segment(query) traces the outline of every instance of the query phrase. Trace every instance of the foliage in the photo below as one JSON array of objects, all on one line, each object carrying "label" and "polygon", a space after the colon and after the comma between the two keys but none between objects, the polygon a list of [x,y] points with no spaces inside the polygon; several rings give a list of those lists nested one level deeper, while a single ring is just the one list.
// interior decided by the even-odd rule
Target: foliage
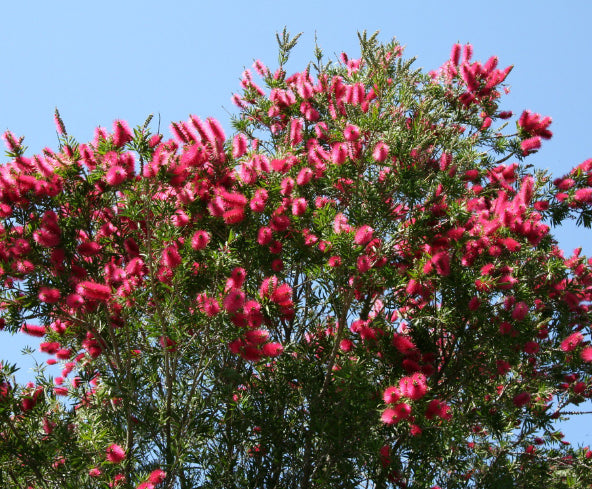
[{"label": "foliage", "polygon": [[428,75],[403,58],[399,43],[379,44],[375,35],[360,34],[361,58],[325,62],[319,47],[314,64],[288,77],[284,68],[296,40],[285,31],[279,38],[281,66],[273,72],[259,61],[242,77],[234,137],[227,139],[218,121],[194,117],[171,125],[172,140],[150,132],[150,120],[132,131],[124,121],[115,121],[112,133],[98,127],[94,141],[82,145],[69,135],[56,111],[60,149],[27,158],[22,139],[5,132],[9,161],[0,170],[0,264],[3,328],[43,338],[40,349],[64,367],[56,379],[43,372],[25,387],[14,382],[15,366],[3,364],[0,388],[0,484],[4,487],[238,488],[477,487],[580,487],[592,483],[590,449],[567,446],[553,423],[591,395],[590,311],[592,266],[578,251],[565,258],[546,225],[572,218],[589,227],[592,218],[592,159],[558,180],[523,163],[550,136],[550,118],[524,111],[514,125],[512,113],[499,109],[509,68],[499,70],[495,56],[483,64],[472,60],[472,47],[454,45],[450,60]]}]

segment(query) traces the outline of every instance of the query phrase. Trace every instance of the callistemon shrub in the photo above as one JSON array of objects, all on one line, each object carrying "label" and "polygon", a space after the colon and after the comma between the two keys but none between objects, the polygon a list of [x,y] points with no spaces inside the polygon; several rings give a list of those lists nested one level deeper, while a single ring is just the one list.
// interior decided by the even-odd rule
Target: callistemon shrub
[{"label": "callistemon shrub", "polygon": [[576,250],[571,256],[560,251],[549,227],[571,217],[589,226],[592,201],[592,160],[585,161],[559,180],[524,163],[551,135],[551,119],[529,111],[513,113],[500,107],[511,68],[500,66],[495,56],[485,62],[473,61],[471,45],[454,45],[450,59],[432,73],[416,70],[396,42],[383,45],[361,34],[361,55],[325,63],[321,54],[304,70],[287,74],[284,66],[295,41],[285,33],[280,39],[280,67],[271,69],[259,61],[243,74],[230,136],[216,119],[193,116],[170,125],[170,138],[151,132],[149,122],[132,130],[125,121],[115,121],[112,130],[97,128],[94,140],[80,145],[68,134],[58,113],[59,147],[26,157],[22,139],[7,131],[8,160],[0,169],[0,235],[1,319],[4,330],[39,337],[47,363],[62,366],[59,377],[42,374],[26,386],[14,383],[14,367],[4,363],[0,391],[0,486],[26,488],[340,488],[583,487],[591,482],[589,449],[569,447],[553,424],[589,398],[592,351],[590,344],[591,263]]}]

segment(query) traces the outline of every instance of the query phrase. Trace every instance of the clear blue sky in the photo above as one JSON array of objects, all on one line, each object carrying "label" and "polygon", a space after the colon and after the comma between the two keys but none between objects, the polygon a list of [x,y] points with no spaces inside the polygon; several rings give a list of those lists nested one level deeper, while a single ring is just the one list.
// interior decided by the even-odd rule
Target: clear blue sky
[{"label": "clear blue sky", "polygon": [[[429,70],[437,68],[448,56],[453,42],[473,43],[476,58],[484,61],[492,54],[498,55],[502,66],[515,65],[508,81],[513,91],[505,99],[505,108],[517,112],[527,109],[553,117],[553,137],[531,161],[559,176],[592,155],[591,133],[592,89],[592,38],[589,32],[592,2],[523,1],[469,2],[375,0],[364,5],[361,1],[209,1],[104,0],[100,2],[30,0],[23,2],[3,2],[0,20],[0,44],[3,54],[0,82],[0,132],[9,129],[18,135],[25,135],[30,154],[57,145],[52,110],[59,107],[69,132],[82,142],[91,139],[95,125],[110,127],[115,118],[125,119],[132,125],[141,124],[149,113],[160,114],[164,129],[170,121],[185,120],[189,114],[217,117],[228,129],[228,112],[234,110],[230,100],[242,70],[258,58],[273,68],[277,62],[275,34],[285,26],[293,33],[304,32],[289,66],[300,71],[312,57],[315,33],[326,55],[332,57],[342,51],[358,55],[357,30],[380,31],[382,41],[396,36],[406,47],[406,56],[418,56],[417,65]],[[567,228],[555,231],[567,252],[580,245],[591,256],[590,231]],[[569,440],[592,445],[592,424],[587,416],[561,426]],[[26,365],[16,353],[25,343],[0,332],[0,357]]]}]

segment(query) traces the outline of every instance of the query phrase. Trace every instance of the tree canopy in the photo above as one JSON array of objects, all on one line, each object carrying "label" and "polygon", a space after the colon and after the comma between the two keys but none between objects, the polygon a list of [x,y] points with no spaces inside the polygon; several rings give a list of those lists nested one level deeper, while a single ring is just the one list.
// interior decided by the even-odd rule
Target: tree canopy
[{"label": "tree canopy", "polygon": [[42,338],[40,349],[64,369],[55,379],[40,367],[34,381],[19,386],[13,376],[17,366],[3,363],[0,372],[0,486],[24,488],[370,488],[579,487],[592,483],[590,449],[567,445],[554,424],[591,396],[590,304],[592,300],[592,263],[577,250],[567,257],[559,248],[550,227],[571,219],[588,228],[592,220],[592,158],[558,179],[525,162],[551,135],[551,119],[526,110],[515,114],[500,108],[511,67],[501,68],[495,55],[483,63],[472,59],[472,47],[456,45],[440,69],[427,73],[415,68],[396,41],[381,45],[375,35],[360,34],[361,57],[327,61],[318,47],[312,62],[299,73],[285,73],[288,57],[297,40],[285,31],[279,35],[279,67],[271,69],[258,60],[242,76],[229,138],[217,120],[194,117],[170,124],[171,139],[151,130],[151,118],[135,128],[118,119],[110,131],[98,127],[93,141],[81,144],[69,134],[56,110],[59,148],[28,157],[21,137],[5,132],[9,161],[0,168],[0,318],[2,328]]}]

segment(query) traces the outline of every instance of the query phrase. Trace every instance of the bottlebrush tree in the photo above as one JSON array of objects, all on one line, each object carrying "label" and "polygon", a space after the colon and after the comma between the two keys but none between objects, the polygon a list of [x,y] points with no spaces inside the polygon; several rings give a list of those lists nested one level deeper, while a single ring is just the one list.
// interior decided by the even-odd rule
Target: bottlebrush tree
[{"label": "bottlebrush tree", "polygon": [[219,122],[194,116],[171,125],[171,140],[150,132],[149,121],[133,130],[118,120],[110,132],[99,127],[92,143],[78,144],[56,114],[60,148],[27,158],[22,139],[5,132],[9,160],[0,170],[0,228],[1,322],[5,331],[40,337],[48,364],[63,365],[59,378],[43,370],[26,386],[14,382],[15,365],[3,364],[0,385],[0,486],[24,488],[348,488],[583,487],[591,482],[592,451],[567,445],[554,424],[591,396],[591,339],[592,265],[578,250],[569,256],[561,252],[549,228],[573,217],[582,226],[592,222],[592,160],[585,161],[558,180],[524,162],[550,135],[551,118],[527,111],[515,115],[499,108],[509,68],[499,68],[496,56],[483,63],[473,61],[471,45],[453,46],[451,58],[433,73],[413,69],[397,43],[379,44],[375,36],[360,35],[361,57],[325,62],[320,49],[306,70],[288,75],[284,68],[296,40],[283,31],[280,41],[280,67],[272,71],[259,61],[243,74],[233,135],[227,139]]}]

